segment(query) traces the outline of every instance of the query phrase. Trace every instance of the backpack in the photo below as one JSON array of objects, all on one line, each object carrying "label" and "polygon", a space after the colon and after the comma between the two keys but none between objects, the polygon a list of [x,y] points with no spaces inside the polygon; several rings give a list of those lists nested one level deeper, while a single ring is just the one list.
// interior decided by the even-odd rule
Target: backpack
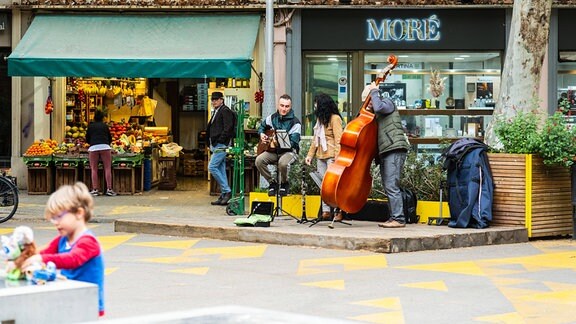
[{"label": "backpack", "polygon": [[412,190],[405,188],[400,188],[403,200],[403,210],[405,219],[407,224],[418,223],[420,217],[417,214],[417,198],[415,194]]}]

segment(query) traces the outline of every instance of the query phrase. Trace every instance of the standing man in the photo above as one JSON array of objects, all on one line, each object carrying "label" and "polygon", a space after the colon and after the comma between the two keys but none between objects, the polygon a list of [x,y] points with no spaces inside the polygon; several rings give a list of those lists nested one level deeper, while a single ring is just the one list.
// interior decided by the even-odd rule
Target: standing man
[{"label": "standing man", "polygon": [[[282,196],[287,195],[289,190],[288,177],[288,166],[292,163],[297,160],[298,156],[301,130],[301,123],[294,115],[291,98],[288,94],[284,94],[279,98],[277,111],[268,117],[262,122],[258,130],[261,142],[266,143],[275,140],[274,136],[268,136],[264,133],[268,130],[285,130],[290,138],[291,149],[282,151],[277,148],[277,152],[271,152],[265,151],[258,156],[255,161],[256,166],[259,172],[266,180],[269,184],[268,196],[274,196],[277,192]],[[278,166],[276,170],[280,183],[278,187],[278,182],[268,169],[268,165],[273,165]]]},{"label": "standing man", "polygon": [[370,95],[371,101],[367,109],[373,111],[376,115],[376,121],[378,125],[378,159],[382,181],[385,193],[388,198],[390,210],[390,216],[389,220],[378,225],[384,228],[398,228],[405,227],[406,222],[403,205],[403,200],[400,188],[400,180],[407,154],[410,146],[401,123],[401,118],[397,109],[394,103],[389,97],[384,98],[380,98],[378,86],[373,82],[366,86],[362,94],[363,101]]},{"label": "standing man", "polygon": [[222,92],[213,92],[211,96],[211,104],[213,108],[210,121],[207,126],[207,133],[209,140],[209,146],[212,153],[211,158],[209,162],[208,169],[212,176],[220,186],[221,194],[216,201],[211,202],[212,205],[227,205],[231,197],[231,190],[228,181],[226,171],[226,150],[231,144],[234,137],[235,121],[234,113],[224,103],[224,97]]}]

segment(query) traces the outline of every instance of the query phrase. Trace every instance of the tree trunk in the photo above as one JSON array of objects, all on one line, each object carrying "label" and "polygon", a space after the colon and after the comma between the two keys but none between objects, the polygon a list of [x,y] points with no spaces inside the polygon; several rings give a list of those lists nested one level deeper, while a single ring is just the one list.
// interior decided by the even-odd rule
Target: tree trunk
[{"label": "tree trunk", "polygon": [[492,120],[486,130],[485,143],[493,147],[499,147],[499,142],[494,133],[494,123],[501,119],[507,119],[516,115],[517,111],[530,111],[535,109],[543,115],[547,115],[545,109],[539,105],[542,100],[538,97],[542,66],[548,44],[552,0],[514,0],[510,32],[503,69],[499,96],[495,108]]}]

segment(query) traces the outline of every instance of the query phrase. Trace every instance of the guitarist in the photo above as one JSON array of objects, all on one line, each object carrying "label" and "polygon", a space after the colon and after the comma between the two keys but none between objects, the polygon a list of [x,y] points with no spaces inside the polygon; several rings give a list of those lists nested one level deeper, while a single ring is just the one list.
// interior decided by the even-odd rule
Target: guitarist
[{"label": "guitarist", "polygon": [[388,198],[390,210],[390,216],[389,220],[383,223],[379,224],[379,227],[388,228],[398,228],[405,227],[406,222],[403,205],[403,200],[400,188],[400,179],[406,158],[410,145],[403,129],[400,116],[396,106],[390,98],[381,98],[378,87],[374,82],[366,86],[362,94],[363,102],[369,94],[371,100],[368,106],[367,110],[372,111],[376,114],[376,120],[378,127],[378,155],[376,159],[380,167],[380,172],[385,193]]},{"label": "guitarist", "polygon": [[[301,128],[301,122],[296,118],[292,109],[292,102],[291,98],[288,94],[284,94],[279,98],[277,111],[271,115],[266,117],[259,127],[258,132],[260,137],[260,141],[266,144],[274,140],[272,136],[266,135],[266,130],[285,130],[289,137],[291,148],[287,150],[281,150],[277,147],[276,152],[265,151],[256,157],[255,164],[259,172],[266,180],[269,184],[268,196],[274,196],[278,193],[282,196],[287,195],[289,190],[288,177],[288,165],[296,161],[298,157]],[[277,166],[277,180],[272,175],[267,165],[273,165]],[[280,181],[280,186],[277,182]]]}]

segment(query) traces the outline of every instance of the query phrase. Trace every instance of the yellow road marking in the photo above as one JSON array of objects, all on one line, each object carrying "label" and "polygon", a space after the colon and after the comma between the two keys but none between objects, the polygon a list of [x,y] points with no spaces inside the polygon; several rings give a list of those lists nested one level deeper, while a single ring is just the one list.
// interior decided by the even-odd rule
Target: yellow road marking
[{"label": "yellow road marking", "polygon": [[111,249],[117,246],[122,244],[136,236],[137,235],[117,235],[113,236],[99,236],[97,237],[103,250],[106,251]]},{"label": "yellow road marking", "polygon": [[380,269],[388,267],[387,261],[385,256],[379,255],[370,255],[368,256],[347,257],[333,258],[307,259],[301,260],[297,271],[297,275],[306,275],[326,273],[339,271],[329,267],[330,266],[342,266],[344,271],[352,271],[372,269]]},{"label": "yellow road marking", "polygon": [[165,210],[166,209],[159,208],[140,206],[119,206],[114,208],[109,212],[105,215],[110,215],[131,214],[140,214],[161,211]]},{"label": "yellow road marking", "polygon": [[397,268],[406,269],[419,270],[432,271],[454,273],[462,274],[467,275],[484,276],[486,275],[482,269],[473,261],[464,261],[460,262],[443,263],[429,264],[425,264],[399,267]]},{"label": "yellow road marking", "polygon": [[404,317],[402,311],[391,311],[393,312],[376,313],[372,314],[368,314],[352,317],[348,319],[359,321],[373,323],[399,324],[405,323]]},{"label": "yellow road marking", "polygon": [[190,263],[207,261],[208,259],[197,258],[184,256],[176,256],[174,257],[166,257],[152,258],[142,259],[139,261],[158,263],[168,264],[177,263]]},{"label": "yellow road marking", "polygon": [[353,302],[352,304],[368,306],[383,308],[385,308],[391,310],[401,310],[402,308],[400,300],[398,297],[390,297],[388,298],[376,299]]},{"label": "yellow road marking", "polygon": [[129,245],[139,246],[146,247],[165,248],[174,249],[180,249],[184,250],[190,248],[200,241],[198,238],[194,240],[181,240],[165,241],[145,242],[133,243],[129,243]]},{"label": "yellow road marking", "polygon": [[13,229],[14,228],[0,228],[0,235],[3,235],[7,234],[12,233]]},{"label": "yellow road marking", "polygon": [[106,268],[105,271],[105,275],[108,275],[118,270],[120,268],[116,267],[111,267],[113,268]]},{"label": "yellow road marking", "polygon": [[180,273],[189,274],[200,275],[204,275],[208,272],[209,268],[210,267],[195,267],[197,268],[192,268],[180,269],[170,270],[170,272]]},{"label": "yellow road marking", "polygon": [[484,316],[474,318],[474,320],[485,322],[494,323],[518,324],[524,324],[526,323],[522,316],[516,312],[511,312],[513,313],[498,314],[494,315]]},{"label": "yellow road marking", "polygon": [[305,283],[301,283],[301,285],[308,286],[323,288],[330,289],[341,290],[345,290],[345,284],[344,280],[333,280],[329,281],[321,281]]},{"label": "yellow road marking", "polygon": [[220,259],[232,259],[249,258],[253,258],[262,257],[267,248],[267,245],[255,245],[253,246],[239,246],[225,247],[203,248],[194,249],[194,248],[184,251],[183,256],[189,257],[189,256],[212,255],[220,255]]},{"label": "yellow road marking", "polygon": [[443,291],[448,291],[448,290],[444,282],[445,281],[431,281],[429,282],[419,282],[403,284],[401,286],[409,287],[414,288],[418,288],[434,290]]}]

